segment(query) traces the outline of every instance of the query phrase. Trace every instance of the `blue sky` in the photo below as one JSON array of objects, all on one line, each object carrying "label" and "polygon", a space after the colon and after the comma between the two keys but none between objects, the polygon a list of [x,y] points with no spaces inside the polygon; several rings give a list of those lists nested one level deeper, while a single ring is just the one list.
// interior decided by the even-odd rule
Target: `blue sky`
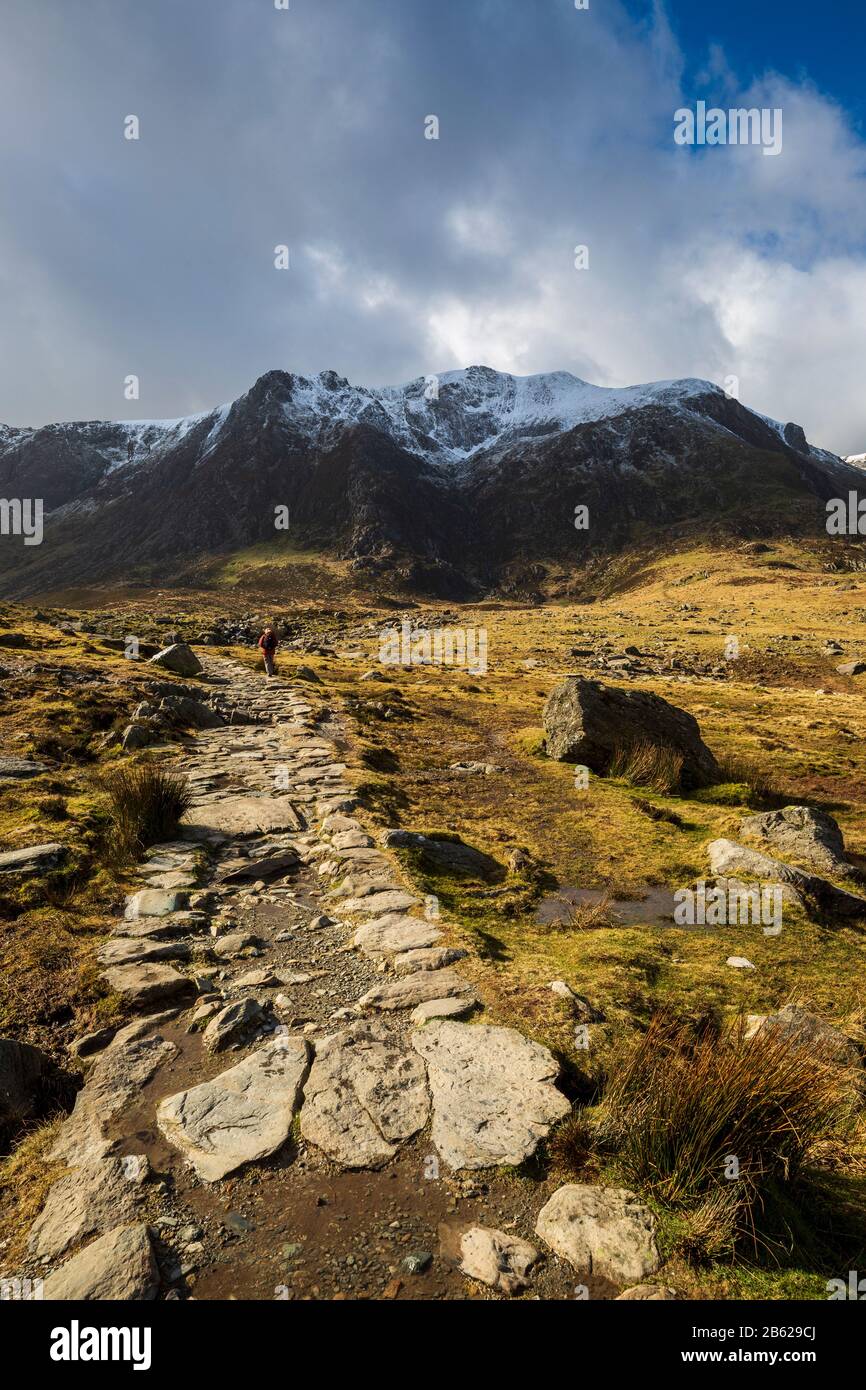
[{"label": "blue sky", "polygon": [[[697,0],[668,0],[667,10],[693,76],[704,67],[708,45],[722,46],[732,68],[745,78],[774,68],[796,80],[808,79],[845,107],[862,130],[866,127],[866,88],[864,84],[863,55],[866,50],[866,6],[855,0],[761,0],[726,0],[720,4],[707,4]],[[628,10],[638,18],[652,12],[649,0],[629,0]]]},{"label": "blue sky", "polygon": [[[479,362],[518,373],[563,369],[609,386],[682,376],[739,380],[740,399],[769,415],[803,424],[811,440],[844,453],[866,450],[866,146],[860,66],[866,18],[847,4],[768,0],[706,6],[695,0],[594,0],[580,13],[571,0],[292,0],[288,12],[261,0],[4,0],[0,38],[0,422],[32,425],[63,418],[169,418],[230,401],[272,367],[308,373],[331,368],[357,382],[383,384]],[[700,99],[783,111],[785,142],[777,158],[754,146],[682,147],[673,143],[674,112]],[[290,246],[290,270],[275,269],[274,247]],[[140,118],[140,140],[123,139],[128,114]],[[424,139],[426,116],[439,117],[439,140]],[[126,400],[124,381],[137,375],[141,398]],[[575,246],[589,247],[588,269],[575,269]]]}]

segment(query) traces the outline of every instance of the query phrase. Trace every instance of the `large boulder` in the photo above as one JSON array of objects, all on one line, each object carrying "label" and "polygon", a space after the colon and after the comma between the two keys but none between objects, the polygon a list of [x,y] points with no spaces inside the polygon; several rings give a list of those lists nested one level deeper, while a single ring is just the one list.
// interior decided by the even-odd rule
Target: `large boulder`
[{"label": "large boulder", "polygon": [[701,786],[718,779],[720,772],[716,759],[702,740],[698,724],[692,715],[648,691],[619,689],[579,677],[569,677],[552,691],[545,705],[543,716],[548,755],[554,759],[583,765],[600,774],[607,774],[615,751],[643,741],[670,747],[683,757],[682,780],[684,787]]},{"label": "large boulder", "polygon": [[579,1274],[604,1278],[617,1285],[640,1285],[659,1268],[661,1260],[656,1242],[654,1219],[650,1210],[630,1190],[581,1184],[567,1184],[556,1191],[539,1213],[535,1231],[557,1254],[568,1261]]},{"label": "large boulder", "polygon": [[807,867],[838,875],[849,875],[851,868],[846,859],[842,834],[838,824],[833,817],[822,811],[799,805],[790,805],[780,809],[745,817],[740,824],[740,833],[745,839],[761,843]]},{"label": "large boulder", "polygon": [[175,643],[158,652],[156,656],[150,658],[150,663],[161,667],[181,676],[191,677],[198,674],[203,670],[202,665],[189,646],[185,643]]}]

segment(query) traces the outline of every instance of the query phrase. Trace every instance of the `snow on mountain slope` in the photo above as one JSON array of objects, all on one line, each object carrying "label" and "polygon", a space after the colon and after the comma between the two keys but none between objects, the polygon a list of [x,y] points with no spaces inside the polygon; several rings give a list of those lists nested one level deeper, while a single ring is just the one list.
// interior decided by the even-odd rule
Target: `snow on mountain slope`
[{"label": "snow on mountain slope", "polygon": [[[724,403],[725,393],[712,382],[694,378],[661,381],[623,388],[598,387],[564,371],[519,377],[479,365],[381,388],[354,386],[331,370],[307,377],[276,370],[264,375],[242,397],[215,410],[170,420],[147,420],[54,425],[31,431],[0,426],[0,458],[33,438],[61,443],[72,439],[98,461],[103,478],[129,467],[141,467],[176,447],[192,430],[211,422],[197,446],[200,461],[214,447],[227,423],[251,417],[254,430],[273,428],[320,449],[334,445],[347,427],[367,424],[393,440],[399,447],[453,473],[481,452],[554,435],[587,424],[615,418],[654,405],[680,416],[697,416],[716,430],[729,432],[706,406],[708,398]],[[784,441],[791,427],[750,411]]]},{"label": "snow on mountain slope", "polygon": [[290,426],[317,443],[325,443],[339,430],[351,424],[367,424],[387,434],[400,446],[440,464],[455,465],[498,443],[552,434],[653,404],[686,411],[690,400],[711,393],[723,396],[719,387],[702,380],[662,381],[629,388],[599,388],[564,371],[520,377],[477,366],[422,378],[401,385],[378,388],[355,387],[331,371],[312,377],[288,376],[282,410]]}]

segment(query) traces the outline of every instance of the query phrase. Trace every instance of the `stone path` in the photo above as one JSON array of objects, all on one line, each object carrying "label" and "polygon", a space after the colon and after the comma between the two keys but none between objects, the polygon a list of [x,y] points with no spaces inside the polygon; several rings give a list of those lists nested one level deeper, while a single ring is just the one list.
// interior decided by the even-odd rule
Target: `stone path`
[{"label": "stone path", "polygon": [[[230,702],[251,711],[258,723],[202,730],[178,762],[195,796],[178,840],[152,848],[139,870],[141,883],[99,956],[107,981],[137,1017],[111,1037],[88,1040],[87,1080],[50,1156],[65,1164],[29,1237],[34,1272],[46,1275],[46,1296],[87,1298],[290,1297],[289,1275],[308,1296],[392,1296],[431,1266],[432,1251],[405,1248],[453,1219],[460,1195],[468,1191],[483,1212],[505,1211],[531,1232],[542,1202],[513,1197],[496,1174],[477,1187],[472,1171],[522,1163],[571,1107],[555,1085],[558,1067],[550,1052],[509,1029],[458,1020],[480,1005],[441,926],[430,922],[389,856],[353,814],[357,804],[339,754],[344,732],[332,712],[278,679],[268,682],[240,665],[205,657],[206,677]],[[437,1269],[423,1297],[465,1297],[464,1273],[506,1296],[527,1283],[538,1252],[514,1233],[463,1221],[451,1263]],[[629,1263],[627,1226],[598,1265],[615,1285],[618,1250],[629,1279],[652,1272],[652,1247],[640,1222],[641,1250]],[[593,1239],[577,1218],[598,1219],[599,1204],[571,1202],[568,1237],[558,1238],[549,1212],[542,1234],[553,1250],[583,1250]],[[336,1208],[325,1230],[317,1213]],[[234,1246],[246,1240],[246,1264]]]}]

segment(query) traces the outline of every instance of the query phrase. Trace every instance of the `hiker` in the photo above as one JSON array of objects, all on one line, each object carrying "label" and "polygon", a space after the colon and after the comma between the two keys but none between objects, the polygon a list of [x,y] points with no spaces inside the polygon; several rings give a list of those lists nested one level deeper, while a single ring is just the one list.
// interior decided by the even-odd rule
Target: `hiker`
[{"label": "hiker", "polygon": [[129,437],[127,445],[127,458],[129,462],[132,459],[134,452],[135,447],[133,438]]},{"label": "hiker", "polygon": [[262,652],[266,672],[269,678],[275,674],[275,656],[279,642],[274,628],[268,625],[260,637],[257,644]]}]

